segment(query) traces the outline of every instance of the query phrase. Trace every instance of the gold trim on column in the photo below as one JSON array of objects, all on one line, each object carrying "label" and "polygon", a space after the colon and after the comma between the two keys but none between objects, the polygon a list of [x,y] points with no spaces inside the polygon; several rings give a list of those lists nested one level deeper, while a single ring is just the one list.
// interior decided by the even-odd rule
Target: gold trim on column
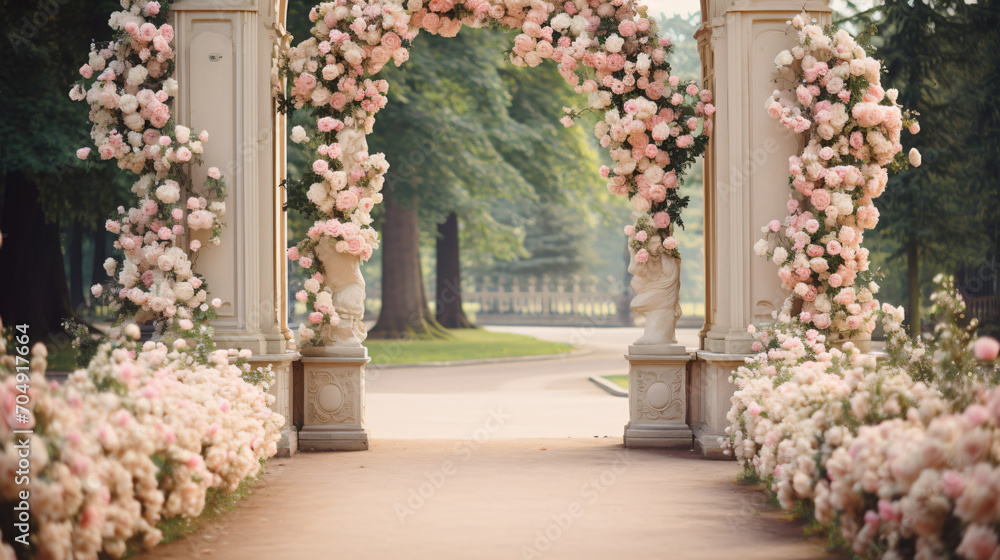
[{"label": "gold trim on column", "polygon": [[[712,293],[715,271],[715,168],[714,163],[715,137],[714,127],[703,161],[703,211],[705,290],[704,323],[698,334],[700,341],[700,348],[705,349],[704,341],[714,321]],[[715,96],[714,65],[713,50],[711,45],[712,31],[707,0],[702,0],[702,24],[694,36],[698,43],[703,83],[703,88],[710,90]],[[713,99],[717,104],[719,99]]]},{"label": "gold trim on column", "polygon": [[[287,243],[287,215],[284,208],[287,198],[286,188],[282,184],[287,176],[287,118],[277,110],[277,103],[272,94],[271,106],[273,129],[273,158],[274,214],[273,218],[274,232],[274,275],[276,320],[280,330],[287,342],[294,338],[288,327],[288,284],[287,265],[285,252]],[[275,0],[273,5],[276,17],[272,30],[274,41],[273,57],[290,45],[291,36],[287,31],[285,25],[287,14],[287,0]]]}]

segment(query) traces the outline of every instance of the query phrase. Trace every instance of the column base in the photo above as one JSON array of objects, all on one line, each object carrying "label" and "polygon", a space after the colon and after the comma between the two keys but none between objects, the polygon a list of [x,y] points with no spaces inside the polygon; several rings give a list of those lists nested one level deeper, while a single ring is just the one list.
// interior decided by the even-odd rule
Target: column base
[{"label": "column base", "polygon": [[360,451],[369,449],[369,437],[367,431],[362,428],[331,428],[319,426],[306,426],[298,433],[298,446],[301,451]]},{"label": "column base", "polygon": [[734,456],[730,453],[729,456],[725,454],[722,446],[719,442],[720,437],[728,437],[726,436],[704,431],[696,427],[694,431],[695,435],[694,442],[695,450],[702,455],[705,459],[720,460],[733,460]]},{"label": "column base", "polygon": [[290,418],[288,422],[281,432],[281,436],[277,444],[277,449],[276,458],[288,458],[297,453],[299,449],[298,442],[298,434],[294,426],[290,424]]},{"label": "column base", "polygon": [[625,426],[624,439],[624,445],[629,448],[674,448],[691,449],[693,440],[693,433],[688,425],[682,422],[652,425],[634,425],[630,423]]}]

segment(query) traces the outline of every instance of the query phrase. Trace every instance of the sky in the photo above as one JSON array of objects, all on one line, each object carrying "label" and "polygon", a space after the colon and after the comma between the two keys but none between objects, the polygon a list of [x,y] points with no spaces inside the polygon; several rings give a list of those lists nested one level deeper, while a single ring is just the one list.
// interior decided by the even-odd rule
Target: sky
[{"label": "sky", "polygon": [[700,0],[640,0],[639,4],[644,4],[649,7],[650,16],[660,12],[668,17],[676,14],[685,15],[700,12]]},{"label": "sky", "polygon": [[[676,14],[685,15],[692,13],[700,12],[700,4],[699,0],[638,0],[642,4],[649,6],[650,15],[661,13],[669,17]],[[846,9],[846,3],[842,0],[831,0],[830,5],[836,12],[841,12]],[[874,4],[874,0],[856,0],[855,3],[860,9],[866,9]]]}]

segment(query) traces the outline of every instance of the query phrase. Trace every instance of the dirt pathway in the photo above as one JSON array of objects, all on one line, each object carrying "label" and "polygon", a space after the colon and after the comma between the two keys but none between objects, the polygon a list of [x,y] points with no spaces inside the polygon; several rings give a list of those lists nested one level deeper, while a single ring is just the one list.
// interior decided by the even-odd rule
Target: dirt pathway
[{"label": "dirt pathway", "polygon": [[488,422],[471,440],[375,440],[368,452],[308,454],[270,462],[268,474],[236,514],[223,518],[195,536],[159,548],[143,557],[156,560],[203,558],[244,559],[478,559],[726,559],[795,560],[829,558],[820,539],[804,537],[801,528],[764,503],[762,492],[735,484],[736,463],[704,461],[688,451],[624,450],[618,438],[490,439]]}]

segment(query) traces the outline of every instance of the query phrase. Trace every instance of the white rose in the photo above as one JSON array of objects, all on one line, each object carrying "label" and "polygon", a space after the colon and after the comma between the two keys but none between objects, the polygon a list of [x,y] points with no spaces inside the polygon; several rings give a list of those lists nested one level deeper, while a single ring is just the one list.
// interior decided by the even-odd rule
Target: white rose
[{"label": "white rose", "polygon": [[301,143],[309,141],[309,139],[304,128],[301,126],[296,126],[292,128],[291,136],[291,140],[295,143]]},{"label": "white rose", "polygon": [[180,197],[180,191],[179,184],[172,180],[166,180],[163,185],[158,187],[155,192],[157,198],[162,202],[166,204],[172,204],[178,201]]},{"label": "white rose", "polygon": [[763,256],[767,253],[768,245],[768,241],[765,239],[759,239],[753,247],[755,254],[759,256]]}]

